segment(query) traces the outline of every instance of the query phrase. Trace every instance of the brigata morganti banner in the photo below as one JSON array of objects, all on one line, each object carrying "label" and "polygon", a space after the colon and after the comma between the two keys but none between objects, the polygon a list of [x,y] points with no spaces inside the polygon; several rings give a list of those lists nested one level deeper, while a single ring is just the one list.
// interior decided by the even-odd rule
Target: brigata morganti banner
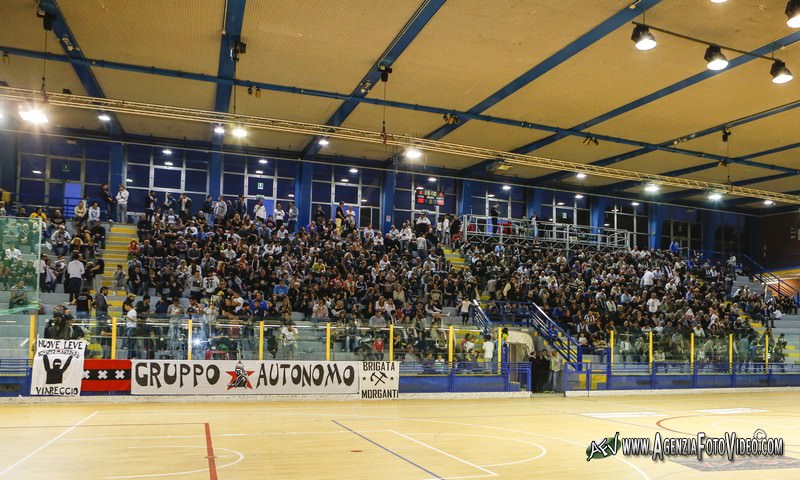
[{"label": "brigata morganti banner", "polygon": [[84,340],[65,340],[43,339],[36,340],[36,350],[33,363],[30,394],[44,396],[79,396],[81,391],[81,382],[83,375],[84,352],[87,344]]},{"label": "brigata morganti banner", "polygon": [[196,361],[174,360],[135,360],[132,367],[131,384],[131,393],[141,395],[185,395],[246,394],[299,395],[358,394],[364,399],[397,398],[399,383],[399,362],[307,361]]}]

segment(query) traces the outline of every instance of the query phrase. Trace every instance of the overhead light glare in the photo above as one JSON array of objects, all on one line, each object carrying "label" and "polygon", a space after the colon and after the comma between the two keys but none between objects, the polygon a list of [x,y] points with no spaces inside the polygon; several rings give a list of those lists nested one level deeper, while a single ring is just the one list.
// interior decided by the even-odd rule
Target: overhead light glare
[{"label": "overhead light glare", "polygon": [[435,177],[428,177],[427,181],[432,183],[437,181],[437,178]]},{"label": "overhead light glare", "polygon": [[259,175],[263,174],[265,172],[262,170],[256,170],[255,173]]},{"label": "overhead light glare", "polygon": [[721,4],[721,3],[725,3],[728,1],[726,0],[711,0],[712,3]]},{"label": "overhead light glare", "polygon": [[775,202],[771,200],[764,200],[764,205],[769,206],[775,205],[774,204]]},{"label": "overhead light glare", "polygon": [[24,106],[19,109],[19,115],[22,120],[35,124],[45,124],[49,122],[48,118],[44,111],[36,107]]},{"label": "overhead light glare", "polygon": [[42,171],[40,170],[32,170],[32,173],[37,175],[41,175],[42,173]]},{"label": "overhead light glare", "polygon": [[646,192],[651,193],[655,193],[659,191],[660,189],[660,187],[658,185],[654,184],[647,184],[644,189],[645,189]]},{"label": "overhead light glare", "polygon": [[127,178],[126,181],[128,183],[133,183],[133,180],[129,178]]},{"label": "overhead light glare", "polygon": [[341,182],[346,183],[350,182],[349,181],[347,178],[343,178],[342,177]]},{"label": "overhead light glare", "polygon": [[216,125],[214,129],[214,133],[219,135],[223,135],[225,133],[225,129],[224,126],[220,125]]},{"label": "overhead light glare", "polygon": [[638,202],[632,202],[631,205],[634,206],[638,206],[641,204]]},{"label": "overhead light glare", "polygon": [[584,197],[584,195],[580,194],[576,194],[575,197],[575,199],[583,199]]},{"label": "overhead light glare", "polygon": [[262,158],[258,160],[258,163],[264,165],[262,164],[267,164],[269,160]]},{"label": "overhead light glare", "polygon": [[328,146],[330,142],[329,141],[329,140],[325,138],[321,138],[320,140],[319,138],[318,144],[322,147]]},{"label": "overhead light glare", "polygon": [[706,50],[704,58],[707,62],[707,68],[713,71],[717,71],[725,69],[728,65],[728,60],[722,52],[719,46],[710,45]]},{"label": "overhead light glare", "polygon": [[364,198],[362,198],[361,201],[363,203],[367,203],[368,201],[368,199]]},{"label": "overhead light glare", "polygon": [[503,185],[502,188],[502,190],[507,191],[511,189],[511,186],[509,185]]},{"label": "overhead light glare", "polygon": [[577,173],[576,176],[577,179],[582,180],[586,178],[588,176],[584,173]]},{"label": "overhead light glare", "polygon": [[721,193],[717,192],[712,192],[708,194],[708,199],[714,201],[722,200],[723,196]]},{"label": "overhead light glare", "polygon": [[557,202],[557,206],[563,206],[566,204],[563,202]]},{"label": "overhead light glare", "polygon": [[787,4],[785,12],[787,16],[787,25],[791,28],[800,28],[800,0],[789,0]]},{"label": "overhead light glare", "polygon": [[295,195],[291,193],[287,195],[289,198],[294,198],[295,196]]},{"label": "overhead light glare", "polygon": [[101,121],[105,122],[109,122],[111,119],[111,117],[107,114],[103,113],[98,115],[98,119]]},{"label": "overhead light glare", "polygon": [[495,198],[495,194],[488,194],[488,198]]},{"label": "overhead light glare", "polygon": [[247,136],[247,132],[244,128],[240,127],[235,127],[231,132],[234,137],[239,138],[243,138]]},{"label": "overhead light glare", "polygon": [[785,63],[779,60],[774,61],[772,66],[770,72],[773,78],[773,83],[780,84],[786,83],[792,80],[793,76],[786,66]]},{"label": "overhead light glare", "polygon": [[654,37],[647,26],[641,25],[636,25],[631,38],[635,42],[635,46],[638,50],[645,51],[650,50],[656,47],[657,43]]},{"label": "overhead light glare", "polygon": [[420,150],[414,147],[410,147],[405,150],[405,156],[410,160],[417,160],[421,158],[423,154],[424,153]]},{"label": "overhead light glare", "polygon": [[173,153],[171,149],[163,149],[162,152],[163,154],[168,156],[173,154],[171,153]]},{"label": "overhead light glare", "polygon": [[351,174],[354,174],[358,173],[359,170],[356,168],[350,168],[349,171]]},{"label": "overhead light glare", "polygon": [[166,161],[165,164],[167,166],[173,166],[173,162],[169,161]]}]

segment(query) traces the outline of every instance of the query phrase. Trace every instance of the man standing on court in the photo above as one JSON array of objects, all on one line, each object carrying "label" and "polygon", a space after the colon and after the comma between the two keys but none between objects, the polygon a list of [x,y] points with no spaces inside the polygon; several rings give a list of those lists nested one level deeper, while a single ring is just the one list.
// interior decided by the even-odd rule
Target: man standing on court
[{"label": "man standing on court", "polygon": [[123,223],[127,223],[127,209],[129,194],[124,185],[119,185],[119,191],[116,196],[117,206],[117,221]]}]

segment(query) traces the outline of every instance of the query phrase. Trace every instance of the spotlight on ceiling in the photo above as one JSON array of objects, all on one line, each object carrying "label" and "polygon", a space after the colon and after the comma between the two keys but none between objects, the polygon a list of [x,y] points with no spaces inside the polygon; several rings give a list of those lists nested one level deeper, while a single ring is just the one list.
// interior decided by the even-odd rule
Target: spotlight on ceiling
[{"label": "spotlight on ceiling", "polygon": [[770,206],[774,205],[775,202],[771,200],[764,200],[763,204],[766,206]]},{"label": "spotlight on ceiling", "polygon": [[437,181],[437,178],[433,177],[429,177],[427,180],[432,183]]},{"label": "spotlight on ceiling", "polygon": [[358,173],[359,170],[356,168],[350,168],[349,171],[351,174],[354,174]]},{"label": "spotlight on ceiling", "polygon": [[640,203],[639,202],[635,202],[635,201],[630,204],[635,207],[640,205]]},{"label": "spotlight on ceiling", "polygon": [[328,146],[330,142],[329,141],[329,140],[325,138],[321,138],[320,140],[319,138],[318,144],[322,147]]},{"label": "spotlight on ceiling", "polygon": [[650,183],[651,184],[647,184],[644,188],[645,191],[649,193],[656,193],[661,189],[658,185]]},{"label": "spotlight on ceiling", "polygon": [[640,50],[645,51],[650,50],[656,47],[657,43],[654,37],[650,32],[648,27],[643,25],[636,25],[631,38],[635,43],[635,47]]},{"label": "spotlight on ceiling", "polygon": [[421,158],[423,154],[424,153],[420,150],[414,147],[409,147],[409,148],[405,150],[405,156],[410,160],[417,160]]},{"label": "spotlight on ceiling", "polygon": [[787,4],[785,12],[787,16],[787,25],[792,28],[800,28],[800,0],[789,0]]},{"label": "spotlight on ceiling", "polygon": [[37,107],[33,106],[21,106],[19,110],[19,115],[22,120],[35,124],[45,124],[49,122],[48,118],[44,111]]},{"label": "spotlight on ceiling", "polygon": [[216,125],[214,129],[214,133],[219,135],[223,135],[225,133],[225,129],[224,126],[220,125]]},{"label": "spotlight on ceiling", "polygon": [[582,180],[586,178],[588,176],[584,173],[577,173],[576,176],[577,179]]},{"label": "spotlight on ceiling", "polygon": [[725,3],[728,1],[726,0],[711,0],[712,3],[716,3],[718,4]]},{"label": "spotlight on ceiling", "polygon": [[235,127],[231,132],[234,137],[239,138],[243,138],[247,136],[247,132],[244,128],[240,127]]},{"label": "spotlight on ceiling", "polygon": [[97,118],[101,121],[104,122],[108,122],[112,119],[111,118],[108,114],[102,113],[103,114],[99,114]]},{"label": "spotlight on ceiling", "polygon": [[258,160],[258,163],[264,165],[262,164],[267,164],[269,160],[262,158]]},{"label": "spotlight on ceiling", "polygon": [[162,152],[163,154],[168,156],[173,154],[171,153],[173,153],[171,149],[165,148],[167,149],[163,149]]},{"label": "spotlight on ceiling", "polygon": [[509,185],[503,185],[502,188],[502,190],[507,191],[511,189],[511,186]]},{"label": "spotlight on ceiling", "polygon": [[770,72],[773,78],[773,83],[780,84],[786,83],[792,80],[793,76],[786,66],[785,63],[779,60],[775,60],[771,68]]},{"label": "spotlight on ceiling", "polygon": [[575,199],[583,199],[584,197],[584,195],[580,194],[576,194],[575,197]]},{"label": "spotlight on ceiling", "polygon": [[712,192],[708,194],[708,199],[714,201],[722,200],[723,196],[721,193],[717,192]]},{"label": "spotlight on ceiling", "polygon": [[716,71],[722,70],[727,67],[728,61],[724,54],[721,51],[720,46],[710,45],[706,50],[704,58],[707,62],[707,67],[709,70]]}]

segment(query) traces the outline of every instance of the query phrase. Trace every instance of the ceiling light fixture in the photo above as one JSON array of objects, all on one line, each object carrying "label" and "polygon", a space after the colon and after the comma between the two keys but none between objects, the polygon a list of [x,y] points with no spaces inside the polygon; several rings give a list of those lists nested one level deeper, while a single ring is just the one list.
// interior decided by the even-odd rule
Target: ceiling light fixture
[{"label": "ceiling light fixture", "polygon": [[40,170],[32,170],[32,173],[37,175],[41,175],[42,173],[42,171]]},{"label": "ceiling light fixture", "polygon": [[787,16],[787,25],[791,28],[800,28],[800,0],[789,0],[787,4],[785,12]]},{"label": "ceiling light fixture", "polygon": [[256,170],[255,173],[259,175],[263,174],[265,172],[262,170]]},{"label": "ceiling light fixture", "polygon": [[289,198],[294,198],[295,196],[295,195],[291,193],[287,195]]},{"label": "ceiling light fixture", "polygon": [[264,165],[262,164],[267,164],[269,160],[262,158],[258,160],[258,163]]},{"label": "ceiling light fixture", "polygon": [[244,128],[240,127],[235,127],[231,132],[234,137],[239,138],[243,138],[247,136],[247,132]]},{"label": "ceiling light fixture", "polygon": [[721,193],[717,192],[712,192],[708,194],[708,199],[714,201],[722,200],[723,196]]},{"label": "ceiling light fixture", "polygon": [[34,106],[21,106],[19,110],[19,115],[22,120],[35,124],[45,124],[49,122],[48,118],[44,111]]},{"label": "ceiling light fixture", "polygon": [[792,80],[793,76],[786,66],[784,62],[777,60],[773,63],[770,72],[773,78],[773,83],[780,84],[786,83]]},{"label": "ceiling light fixture", "polygon": [[362,198],[361,201],[363,203],[367,203],[368,201],[368,199],[364,198]]},{"label": "ceiling light fixture", "polygon": [[502,190],[507,191],[511,189],[512,188],[511,186],[506,184],[502,186]]},{"label": "ceiling light fixture", "polygon": [[635,202],[635,201],[630,204],[635,207],[640,205],[640,203],[639,202]]},{"label": "ceiling light fixture", "polygon": [[169,161],[167,161],[163,163],[167,166],[173,166],[173,162]]},{"label": "ceiling light fixture", "polygon": [[582,180],[586,178],[588,176],[584,173],[577,173],[576,176],[577,179]]},{"label": "ceiling light fixture", "polygon": [[429,177],[427,180],[432,183],[437,181],[437,178],[433,177]]},{"label": "ceiling light fixture", "polygon": [[763,204],[767,206],[771,206],[774,205],[775,202],[771,200],[764,200]]},{"label": "ceiling light fixture", "polygon": [[225,128],[221,124],[214,127],[214,133],[220,135],[226,134],[225,133]]},{"label": "ceiling light fixture", "polygon": [[111,119],[111,118],[108,114],[102,113],[103,114],[99,114],[97,118],[101,121],[105,122],[109,122]]},{"label": "ceiling light fixture", "polygon": [[349,181],[347,178],[343,178],[342,177],[341,182],[346,183],[350,182]]},{"label": "ceiling light fixture", "polygon": [[647,184],[644,188],[645,191],[649,193],[655,193],[659,191],[661,189],[658,185],[650,183],[651,184]]},{"label": "ceiling light fixture", "polygon": [[720,47],[715,45],[710,45],[706,50],[704,58],[707,62],[707,67],[709,70],[716,71],[722,70],[727,67],[728,61],[724,54],[721,51]]},{"label": "ceiling light fixture", "polygon": [[495,198],[495,194],[490,194],[492,193],[488,194],[488,198]]},{"label": "ceiling light fixture", "polygon": [[354,174],[358,173],[359,170],[356,168],[350,168],[349,171],[351,174]]},{"label": "ceiling light fixture", "polygon": [[173,154],[171,153],[173,153],[171,149],[163,149],[162,152],[163,154],[168,156]]},{"label": "ceiling light fixture", "polygon": [[405,156],[410,160],[416,160],[420,159],[423,155],[422,151],[414,147],[410,147],[405,150]]},{"label": "ceiling light fixture", "polygon": [[563,202],[557,202],[557,206],[563,206],[566,204]]},{"label": "ceiling light fixture", "polygon": [[725,3],[728,1],[726,0],[711,0],[712,3],[721,4],[721,3]]},{"label": "ceiling light fixture", "polygon": [[127,178],[126,181],[128,183],[133,183],[133,179]]},{"label": "ceiling light fixture", "polygon": [[654,37],[647,26],[643,25],[636,25],[631,38],[634,42],[637,49],[643,51],[651,50],[656,47],[657,43]]},{"label": "ceiling light fixture", "polygon": [[318,140],[318,144],[322,147],[328,146],[330,142],[329,141],[329,140],[325,138],[322,138]]},{"label": "ceiling light fixture", "polygon": [[580,194],[576,194],[575,197],[575,199],[583,199],[584,197],[584,195]]}]

